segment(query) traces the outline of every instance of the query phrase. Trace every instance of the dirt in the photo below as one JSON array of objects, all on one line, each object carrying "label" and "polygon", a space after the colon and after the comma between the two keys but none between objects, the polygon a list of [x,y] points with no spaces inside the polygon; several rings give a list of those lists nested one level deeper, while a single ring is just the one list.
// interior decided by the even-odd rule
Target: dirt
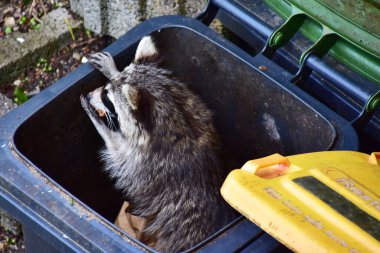
[{"label": "dirt", "polygon": [[[0,85],[0,92],[19,104],[23,103],[29,98],[33,96],[59,79],[75,69],[82,63],[86,62],[87,57],[91,54],[100,51],[115,40],[108,36],[101,37],[93,34],[82,27],[75,33],[75,37],[71,43],[60,51],[54,53],[53,57],[50,59],[39,58],[34,65],[27,69],[14,80],[8,83]],[[5,32],[7,19],[11,18],[15,19],[16,26],[18,31],[27,32],[36,27],[30,24],[30,20],[34,17],[43,15],[56,8],[61,7],[69,8],[69,1],[45,0],[36,0],[32,1],[27,5],[23,4],[28,0],[17,1],[11,0],[9,4],[2,5],[0,0],[0,40],[8,35]],[[21,26],[19,22],[24,16],[26,20]],[[71,13],[74,17],[79,18],[75,14]]]},{"label": "dirt", "polygon": [[21,253],[25,252],[24,241],[22,237],[22,232],[16,235],[11,232],[1,228],[0,231],[0,252],[9,253]]},{"label": "dirt", "polygon": [[40,25],[40,18],[47,13],[56,8],[60,7],[69,8],[69,0],[16,0],[4,1],[0,0],[0,39],[4,38],[9,34],[15,31],[19,31],[25,33],[32,29],[32,30],[39,29]]},{"label": "dirt", "polygon": [[[22,91],[27,97],[31,97],[61,78],[77,68],[81,63],[85,62],[88,56],[96,52],[100,51],[115,40],[113,38],[106,36],[101,37],[92,35],[91,33],[82,28],[79,32],[76,33],[76,39],[63,49],[55,53],[51,59],[46,59],[40,58],[33,67],[27,69],[13,81],[0,87],[0,92],[19,103],[23,101],[17,101],[17,92]],[[18,90],[15,95],[16,88],[18,88]]]}]

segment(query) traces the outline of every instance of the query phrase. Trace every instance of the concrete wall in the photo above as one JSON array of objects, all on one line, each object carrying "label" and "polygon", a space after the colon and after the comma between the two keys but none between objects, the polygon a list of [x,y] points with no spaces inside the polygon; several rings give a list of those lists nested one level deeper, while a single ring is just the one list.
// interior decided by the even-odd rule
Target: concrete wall
[{"label": "concrete wall", "polygon": [[[67,45],[68,41],[71,41],[69,29],[65,21],[65,18],[71,22],[72,29],[80,26],[80,22],[73,22],[71,16],[67,10],[63,8],[59,8],[54,10],[42,17],[41,29],[29,31],[28,33],[14,32],[9,35],[4,39],[0,40],[0,85],[4,84],[12,80],[27,68],[36,64],[38,57],[50,58],[55,51]],[[19,42],[20,37],[25,42]]]},{"label": "concrete wall", "polygon": [[86,28],[100,34],[107,34],[112,36],[118,38],[140,22],[153,17],[164,15],[184,15],[194,17],[203,10],[206,4],[207,0],[70,0],[72,10],[84,18],[84,24]]}]

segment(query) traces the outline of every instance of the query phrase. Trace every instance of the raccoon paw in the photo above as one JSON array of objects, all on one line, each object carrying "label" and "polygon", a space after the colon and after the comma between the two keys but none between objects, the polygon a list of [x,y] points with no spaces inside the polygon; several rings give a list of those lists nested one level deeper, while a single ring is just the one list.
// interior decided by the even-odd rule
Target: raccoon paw
[{"label": "raccoon paw", "polygon": [[112,79],[116,79],[117,77],[120,73],[117,69],[114,61],[110,53],[106,52],[100,52],[95,54],[94,54],[89,57],[89,62],[104,75],[109,79],[112,80]]}]

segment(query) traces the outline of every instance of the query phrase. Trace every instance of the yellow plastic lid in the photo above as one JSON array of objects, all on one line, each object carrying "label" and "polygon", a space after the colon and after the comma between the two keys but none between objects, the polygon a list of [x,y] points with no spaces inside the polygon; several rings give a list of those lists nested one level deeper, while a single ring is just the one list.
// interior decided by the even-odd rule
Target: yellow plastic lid
[{"label": "yellow plastic lid", "polygon": [[247,162],[242,168],[232,171],[225,181],[221,189],[222,194],[228,203],[245,216],[292,250],[299,252],[380,252],[380,153],[373,153],[369,155],[357,152],[345,151],[328,151],[284,157],[278,154]]}]

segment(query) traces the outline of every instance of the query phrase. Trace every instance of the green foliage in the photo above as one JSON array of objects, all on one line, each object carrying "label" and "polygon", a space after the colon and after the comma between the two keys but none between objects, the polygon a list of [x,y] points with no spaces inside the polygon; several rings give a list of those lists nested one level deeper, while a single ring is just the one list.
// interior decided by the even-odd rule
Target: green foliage
[{"label": "green foliage", "polygon": [[41,28],[41,24],[37,23],[39,24],[34,25],[36,26],[31,26],[31,29],[35,30],[39,30]]},{"label": "green foliage", "polygon": [[14,100],[18,105],[22,104],[28,100],[28,98],[26,94],[25,93],[22,88],[16,87],[13,94],[14,98]]},{"label": "green foliage", "polygon": [[35,18],[31,18],[29,21],[30,28],[34,30],[39,30],[41,26],[41,25]]},{"label": "green foliage", "polygon": [[37,22],[35,18],[31,18],[29,22],[31,26],[33,26],[37,25]]},{"label": "green foliage", "polygon": [[7,26],[4,31],[6,35],[7,34],[13,33],[12,32],[12,28]]},{"label": "green foliage", "polygon": [[54,6],[55,9],[63,6],[63,4],[61,2],[55,1],[53,6]]},{"label": "green foliage", "polygon": [[23,2],[25,5],[29,4],[32,0],[23,0]]},{"label": "green foliage", "polygon": [[53,68],[52,67],[49,63],[45,58],[39,58],[37,63],[37,67],[41,68],[45,73],[52,72]]},{"label": "green foliage", "polygon": [[86,29],[85,32],[88,38],[92,38],[93,36],[92,32],[90,30]]},{"label": "green foliage", "polygon": [[71,35],[73,41],[74,41],[76,40],[74,32],[72,27],[69,22],[69,21],[65,16],[64,20],[68,28]]},{"label": "green foliage", "polygon": [[19,20],[19,24],[22,25],[26,23],[27,19],[25,16],[22,16]]},{"label": "green foliage", "polygon": [[41,67],[43,64],[47,64],[47,60],[46,59],[41,57],[41,58],[38,59],[37,63],[37,67]]},{"label": "green foliage", "polygon": [[6,235],[3,239],[4,242],[9,245],[13,245],[16,244],[17,241],[16,238],[11,238],[7,236]]}]

